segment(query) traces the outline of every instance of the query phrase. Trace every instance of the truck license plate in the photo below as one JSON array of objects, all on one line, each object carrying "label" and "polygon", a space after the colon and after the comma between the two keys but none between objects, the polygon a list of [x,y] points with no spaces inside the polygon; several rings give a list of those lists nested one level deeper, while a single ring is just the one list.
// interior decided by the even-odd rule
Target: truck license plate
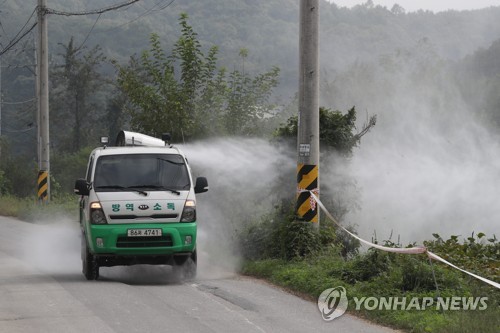
[{"label": "truck license plate", "polygon": [[162,229],[128,229],[127,234],[130,237],[155,237],[162,236]]}]

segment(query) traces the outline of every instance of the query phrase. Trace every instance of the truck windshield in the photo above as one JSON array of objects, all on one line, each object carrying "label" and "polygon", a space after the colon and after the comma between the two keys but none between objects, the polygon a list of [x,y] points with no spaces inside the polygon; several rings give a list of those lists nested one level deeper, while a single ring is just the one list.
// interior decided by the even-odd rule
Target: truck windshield
[{"label": "truck windshield", "polygon": [[170,154],[126,154],[122,155],[109,155],[99,157],[96,164],[93,187],[97,191],[122,191],[128,189],[139,188],[143,190],[160,191],[172,191],[189,190],[190,186],[190,181],[184,158],[180,155]]}]

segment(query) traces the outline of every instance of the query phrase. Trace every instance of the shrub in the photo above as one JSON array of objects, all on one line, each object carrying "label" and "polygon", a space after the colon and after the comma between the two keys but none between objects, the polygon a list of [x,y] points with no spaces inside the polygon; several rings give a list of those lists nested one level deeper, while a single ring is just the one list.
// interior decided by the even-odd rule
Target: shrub
[{"label": "shrub", "polygon": [[296,221],[294,211],[290,208],[287,212],[277,208],[275,212],[264,217],[259,221],[252,224],[240,234],[240,244],[243,256],[247,259],[255,260],[269,258],[273,258],[289,260],[296,258],[302,258],[335,244],[337,238],[334,227],[329,224],[321,224],[319,232],[315,230],[312,223],[306,222]]}]

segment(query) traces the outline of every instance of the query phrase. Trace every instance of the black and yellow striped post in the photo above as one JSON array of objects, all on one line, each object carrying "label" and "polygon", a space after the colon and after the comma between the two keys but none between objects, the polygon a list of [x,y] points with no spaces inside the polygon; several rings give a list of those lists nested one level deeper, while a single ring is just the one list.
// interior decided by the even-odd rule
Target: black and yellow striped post
[{"label": "black and yellow striped post", "polygon": [[310,190],[318,195],[320,186],[319,181],[319,164],[320,156],[319,137],[320,133],[319,108],[319,0],[301,0],[300,4],[299,59],[299,93],[297,142],[298,146],[297,173],[297,190],[296,212],[298,221],[312,222],[314,228],[319,232],[319,212],[316,208],[316,203],[310,194]]},{"label": "black and yellow striped post", "polygon": [[47,203],[48,201],[48,172],[45,170],[39,170],[38,175],[38,181],[37,179],[38,189],[37,193],[38,197],[38,201],[42,203]]},{"label": "black and yellow striped post", "polygon": [[318,212],[316,203],[310,194],[310,190],[319,196],[318,181],[318,165],[311,165],[299,164],[297,167],[297,181],[298,187],[296,205],[297,214],[299,219],[309,222],[318,223]]}]

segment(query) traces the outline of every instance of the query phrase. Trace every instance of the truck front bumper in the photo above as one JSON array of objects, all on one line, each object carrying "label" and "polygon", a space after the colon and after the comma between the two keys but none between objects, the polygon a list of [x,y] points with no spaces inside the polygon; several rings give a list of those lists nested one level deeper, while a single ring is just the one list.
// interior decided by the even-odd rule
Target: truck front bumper
[{"label": "truck front bumper", "polygon": [[[194,252],[196,245],[196,233],[197,229],[196,222],[190,223],[171,223],[167,224],[147,223],[123,224],[88,225],[88,230],[85,231],[90,252],[97,256],[126,256],[134,257],[149,256],[168,257],[176,254],[183,255]],[[128,236],[128,230],[132,229],[161,229],[163,235],[159,236],[148,236],[134,237]]]}]

